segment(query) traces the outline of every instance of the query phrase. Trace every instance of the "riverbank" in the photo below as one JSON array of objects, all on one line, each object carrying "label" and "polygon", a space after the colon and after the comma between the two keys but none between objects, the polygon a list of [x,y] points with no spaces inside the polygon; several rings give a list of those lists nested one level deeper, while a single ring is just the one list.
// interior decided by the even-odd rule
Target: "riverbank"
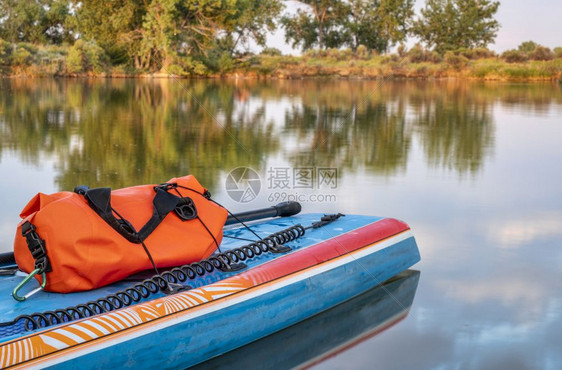
[{"label": "riverbank", "polygon": [[235,76],[254,77],[265,77],[283,79],[293,79],[314,77],[352,79],[375,79],[392,78],[399,79],[403,78],[420,79],[445,78],[520,81],[562,81],[562,59],[556,59],[548,61],[531,61],[516,63],[509,63],[497,57],[472,60],[455,57],[441,61],[429,61],[413,62],[407,57],[400,58],[397,54],[388,56],[378,56],[367,59],[340,59],[325,57],[282,57],[260,56],[258,63],[247,68],[233,72]]},{"label": "riverbank", "polygon": [[0,60],[0,76],[5,77],[88,77],[111,78],[217,78],[280,79],[322,78],[345,79],[440,79],[444,78],[513,81],[562,81],[562,56],[558,55],[547,60],[520,60],[514,61],[496,55],[485,49],[460,51],[442,56],[430,51],[415,49],[399,54],[378,55],[340,50],[313,51],[300,56],[291,56],[272,54],[247,55],[239,58],[225,61],[214,68],[200,64],[187,63],[180,59],[157,72],[140,71],[124,65],[113,66],[98,55],[85,52],[77,64],[63,47],[34,47],[25,44],[17,49],[9,59]]}]

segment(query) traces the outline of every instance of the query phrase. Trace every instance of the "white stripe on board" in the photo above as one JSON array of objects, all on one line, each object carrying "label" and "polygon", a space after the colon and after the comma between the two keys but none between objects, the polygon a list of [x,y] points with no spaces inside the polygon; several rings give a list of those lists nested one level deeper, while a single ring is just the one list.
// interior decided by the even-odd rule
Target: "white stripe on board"
[{"label": "white stripe on board", "polygon": [[187,296],[184,296],[184,298],[188,300],[190,303],[190,307],[196,306],[197,305],[201,303],[197,301],[191,297]]},{"label": "white stripe on board", "polygon": [[107,322],[108,321],[114,324],[119,329],[124,329],[125,327],[123,324],[108,314],[101,317],[100,316],[100,320],[103,322]]},{"label": "white stripe on board", "polygon": [[93,339],[98,337],[98,335],[88,329],[81,324],[77,324],[70,326],[74,329],[79,331]]},{"label": "white stripe on board", "polygon": [[22,355],[23,357],[22,361],[24,361],[28,359],[29,357],[30,348],[29,347],[28,339],[24,339],[22,344],[23,348],[23,351]]},{"label": "white stripe on board", "polygon": [[20,357],[21,351],[21,341],[19,341],[15,343],[14,354],[16,363],[17,362],[21,361]]},{"label": "white stripe on board", "polygon": [[56,339],[48,335],[40,335],[40,337],[43,341],[45,343],[50,346],[55,348],[58,350],[65,348],[69,347],[68,346],[67,344]]},{"label": "white stripe on board", "polygon": [[243,289],[242,287],[237,287],[219,286],[208,286],[210,287],[205,287],[204,290],[208,292],[217,291],[237,291]]},{"label": "white stripe on board", "polygon": [[143,321],[138,313],[138,312],[130,310],[125,311],[139,324],[143,322]]},{"label": "white stripe on board", "polygon": [[87,321],[87,323],[95,322],[96,323],[101,326],[102,326],[102,324],[109,327],[110,329],[110,333],[113,332],[118,331],[119,329],[113,322],[109,322],[109,320],[98,318],[94,318],[92,319]]},{"label": "white stripe on board", "polygon": [[185,309],[191,306],[181,297],[171,297],[171,301],[172,299],[180,308],[181,309]]},{"label": "white stripe on board", "polygon": [[182,295],[183,296],[179,296],[176,298],[182,302],[182,303],[186,305],[187,308],[192,307],[193,305],[192,301],[187,297]]},{"label": "white stripe on board", "polygon": [[188,291],[187,293],[190,297],[199,301],[199,303],[206,303],[208,300],[201,294],[205,294],[199,289],[196,291]]},{"label": "white stripe on board", "polygon": [[119,311],[115,311],[107,315],[117,320],[120,320],[120,322],[123,322],[126,327],[130,327],[134,325],[135,323],[130,320],[130,318],[123,314],[124,313]]},{"label": "white stripe on board", "polygon": [[96,329],[104,334],[109,334],[110,332],[102,326],[96,323],[92,320],[93,321],[89,321],[82,324],[84,324],[88,325]]},{"label": "white stripe on board", "polygon": [[8,350],[7,346],[3,347],[2,348],[0,351],[1,356],[0,357],[0,367],[3,368],[5,367],[5,358]]},{"label": "white stripe on board", "polygon": [[124,310],[116,313],[120,313],[122,317],[128,318],[131,323],[132,321],[132,325],[138,324],[142,322],[139,317],[136,317],[139,315],[135,315],[135,312],[133,311]]},{"label": "white stripe on board", "polygon": [[155,318],[159,317],[159,316],[155,310],[150,307],[144,307],[140,309],[143,312],[147,315],[149,315]]},{"label": "white stripe on board", "polygon": [[54,331],[54,332],[67,337],[68,338],[73,340],[78,343],[81,343],[86,341],[86,340],[79,336],[67,330],[67,329],[62,328]]},{"label": "white stripe on board", "polygon": [[213,297],[213,299],[217,299],[227,296],[231,295],[231,293],[222,293],[224,294],[219,294],[211,296]]},{"label": "white stripe on board", "polygon": [[[12,345],[10,344],[8,345],[7,346],[7,352],[5,365],[6,364],[13,362],[11,360],[11,349]],[[4,368],[4,365],[3,366]]]}]

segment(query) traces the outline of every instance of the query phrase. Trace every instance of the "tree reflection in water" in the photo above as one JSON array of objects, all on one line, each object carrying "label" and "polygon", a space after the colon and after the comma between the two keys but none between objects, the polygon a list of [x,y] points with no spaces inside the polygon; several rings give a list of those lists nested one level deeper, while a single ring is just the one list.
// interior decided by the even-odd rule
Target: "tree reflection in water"
[{"label": "tree reflection in water", "polygon": [[514,104],[538,112],[546,110],[552,102],[562,102],[559,86],[542,84],[521,86],[505,84],[453,82],[308,81],[203,81],[147,80],[5,79],[0,81],[0,152],[13,151],[22,161],[40,166],[42,158],[55,158],[58,188],[68,190],[79,184],[116,187],[158,182],[180,174],[195,173],[210,190],[218,185],[220,174],[238,166],[248,166],[263,169],[269,156],[280,154],[293,166],[332,166],[344,173],[362,168],[384,176],[405,170],[413,143],[418,141],[429,164],[454,170],[461,175],[476,174],[494,150],[494,124],[491,111],[499,104],[508,109]]}]

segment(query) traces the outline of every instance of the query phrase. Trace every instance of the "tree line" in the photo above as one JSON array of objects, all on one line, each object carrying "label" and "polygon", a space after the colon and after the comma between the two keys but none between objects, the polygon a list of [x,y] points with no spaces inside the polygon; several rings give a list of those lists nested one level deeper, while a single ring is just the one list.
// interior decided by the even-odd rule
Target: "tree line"
[{"label": "tree line", "polygon": [[[282,27],[288,44],[305,51],[310,49],[349,48],[355,51],[359,48],[378,53],[386,53],[393,47],[406,41],[408,37],[416,37],[429,49],[441,55],[453,50],[484,47],[493,42],[500,25],[494,17],[501,3],[491,0],[427,0],[419,16],[414,13],[414,0],[296,0],[297,10],[289,13],[285,2],[280,0],[22,0],[0,0],[0,40],[0,65],[3,54],[11,53],[18,57],[7,44],[30,43],[36,45],[73,45],[68,54],[66,62],[70,68],[81,69],[86,59],[97,65],[126,65],[136,70],[157,71],[171,66],[194,73],[205,70],[225,70],[238,57],[244,55],[248,42],[253,42],[269,51],[266,34]],[[24,60],[29,48],[21,47],[19,58]]]}]

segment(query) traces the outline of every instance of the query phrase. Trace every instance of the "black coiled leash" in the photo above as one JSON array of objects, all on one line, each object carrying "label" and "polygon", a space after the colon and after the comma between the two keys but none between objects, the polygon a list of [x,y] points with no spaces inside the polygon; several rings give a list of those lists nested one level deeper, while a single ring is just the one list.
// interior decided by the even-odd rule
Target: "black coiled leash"
[{"label": "black coiled leash", "polygon": [[192,289],[187,285],[181,285],[188,280],[193,280],[218,269],[224,272],[230,272],[239,271],[247,266],[241,262],[266,253],[285,253],[293,250],[284,244],[295,240],[305,235],[306,230],[323,226],[336,220],[343,215],[341,214],[325,215],[317,222],[306,228],[298,224],[243,246],[219,253],[201,261],[174,268],[152,277],[125,289],[96,300],[63,309],[38,313],[20,315],[11,322],[0,323],[0,327],[14,325],[22,321],[25,331],[29,331],[47,327],[108,312],[135,304],[157,293],[173,294],[185,290]]}]

